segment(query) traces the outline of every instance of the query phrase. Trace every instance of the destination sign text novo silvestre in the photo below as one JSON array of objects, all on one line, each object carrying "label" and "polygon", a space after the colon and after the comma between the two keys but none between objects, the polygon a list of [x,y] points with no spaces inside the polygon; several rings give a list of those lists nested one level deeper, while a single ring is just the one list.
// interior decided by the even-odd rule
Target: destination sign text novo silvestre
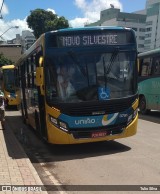
[{"label": "destination sign text novo silvestre", "polygon": [[117,34],[106,34],[104,35],[81,35],[65,36],[59,36],[58,39],[58,45],[61,47],[67,47],[86,46],[103,45],[115,45],[120,43],[121,42],[122,44],[122,40],[119,39],[123,37],[125,37],[121,34],[119,38]]}]

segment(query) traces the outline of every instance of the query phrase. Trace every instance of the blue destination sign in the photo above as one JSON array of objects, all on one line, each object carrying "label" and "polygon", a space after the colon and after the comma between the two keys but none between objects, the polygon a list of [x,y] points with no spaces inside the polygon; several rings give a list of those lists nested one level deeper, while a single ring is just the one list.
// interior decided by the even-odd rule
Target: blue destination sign
[{"label": "blue destination sign", "polygon": [[129,43],[131,41],[130,38],[128,39],[127,35],[131,35],[128,33],[124,33],[126,32],[120,33],[116,33],[112,32],[114,33],[98,34],[93,34],[85,35],[87,34],[77,35],[71,35],[57,36],[57,46],[60,47],[71,47],[86,46],[90,46],[107,45],[116,45]]}]

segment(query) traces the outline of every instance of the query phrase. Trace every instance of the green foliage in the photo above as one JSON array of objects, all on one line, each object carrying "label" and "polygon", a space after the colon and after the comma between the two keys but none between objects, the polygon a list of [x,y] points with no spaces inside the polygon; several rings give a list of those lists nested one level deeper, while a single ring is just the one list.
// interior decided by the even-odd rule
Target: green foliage
[{"label": "green foliage", "polygon": [[6,58],[3,53],[0,53],[0,67],[4,65],[9,65],[14,63],[9,59]]},{"label": "green foliage", "polygon": [[40,35],[48,31],[56,30],[65,28],[69,27],[69,25],[68,20],[67,20],[63,17],[59,17],[55,14],[52,13],[54,12],[44,10],[42,9],[36,9],[30,12],[32,13],[27,17],[27,23],[29,27],[30,28],[32,29],[34,34],[36,38],[39,38]]}]

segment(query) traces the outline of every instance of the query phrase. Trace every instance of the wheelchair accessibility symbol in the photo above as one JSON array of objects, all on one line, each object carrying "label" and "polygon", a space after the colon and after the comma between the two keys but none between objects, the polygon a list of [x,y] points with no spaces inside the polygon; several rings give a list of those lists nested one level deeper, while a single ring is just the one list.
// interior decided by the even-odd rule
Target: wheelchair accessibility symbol
[{"label": "wheelchair accessibility symbol", "polygon": [[106,100],[110,98],[110,92],[108,88],[101,87],[99,88],[98,89],[98,93],[100,101],[101,100]]}]

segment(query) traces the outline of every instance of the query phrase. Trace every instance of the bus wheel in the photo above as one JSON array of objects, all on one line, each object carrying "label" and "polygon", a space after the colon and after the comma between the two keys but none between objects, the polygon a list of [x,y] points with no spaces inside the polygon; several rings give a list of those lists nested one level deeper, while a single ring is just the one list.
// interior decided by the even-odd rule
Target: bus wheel
[{"label": "bus wheel", "polygon": [[141,114],[147,114],[149,111],[149,109],[146,109],[146,100],[144,96],[142,97],[140,97],[139,102],[139,109]]}]

